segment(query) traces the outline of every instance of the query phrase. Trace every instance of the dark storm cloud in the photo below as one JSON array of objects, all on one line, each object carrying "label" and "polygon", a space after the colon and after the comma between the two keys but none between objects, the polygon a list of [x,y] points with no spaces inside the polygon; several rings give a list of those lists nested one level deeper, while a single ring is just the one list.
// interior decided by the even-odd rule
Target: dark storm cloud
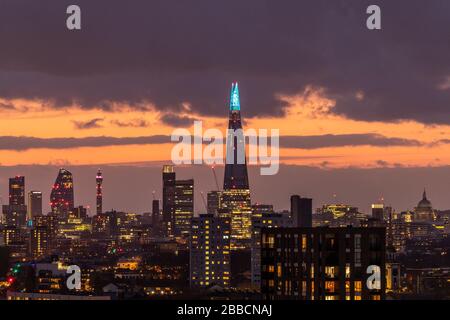
[{"label": "dark storm cloud", "polygon": [[193,125],[193,124],[196,119],[186,116],[180,116],[176,114],[170,113],[166,114],[165,114],[160,117],[161,122],[167,125],[174,127],[187,127]]},{"label": "dark storm cloud", "polygon": [[[450,2],[445,0],[423,1],[418,0],[376,1],[382,8],[382,31],[370,31],[365,28],[366,7],[374,1],[358,0],[282,0],[232,0],[222,1],[136,0],[132,2],[99,0],[95,1],[77,0],[82,10],[82,30],[69,32],[65,27],[66,8],[73,1],[63,0],[3,0],[0,5],[0,97],[11,98],[19,97],[48,99],[57,107],[78,103],[88,108],[97,106],[111,111],[116,103],[128,103],[137,108],[146,108],[148,102],[165,111],[177,111],[187,102],[197,114],[223,115],[230,83],[237,80],[241,83],[243,112],[248,116],[283,113],[282,102],[276,99],[276,94],[297,94],[309,85],[323,87],[327,96],[338,101],[333,112],[357,119],[394,121],[405,119],[413,119],[427,123],[448,123],[450,57]],[[356,99],[356,92],[362,92],[363,99]]]},{"label": "dark storm cloud", "polygon": [[109,121],[112,122],[110,123],[118,127],[127,127],[138,128],[147,127],[150,125],[146,120],[140,119],[134,119],[129,121],[113,120]]},{"label": "dark storm cloud", "polygon": [[421,146],[425,144],[417,140],[397,138],[392,138],[377,134],[348,134],[338,135],[326,134],[328,135],[304,136],[286,136],[280,137],[280,146],[286,148],[315,149],[320,148],[354,146],[373,146],[378,147],[401,146]]},{"label": "dark storm cloud", "polygon": [[44,148],[53,149],[61,149],[85,147],[94,147],[113,146],[155,144],[170,143],[170,136],[158,135],[152,136],[130,137],[119,138],[105,136],[78,138],[46,138],[26,137],[0,136],[0,150],[11,150],[22,151],[30,149],[40,149]]},{"label": "dark storm cloud", "polygon": [[75,128],[82,130],[87,129],[100,128],[103,126],[98,123],[104,120],[102,119],[104,118],[96,118],[86,121],[73,121]]},{"label": "dark storm cloud", "polygon": [[[105,136],[77,138],[44,138],[28,137],[0,136],[0,150],[10,150],[21,151],[31,149],[40,149],[44,148],[55,149],[61,149],[85,147],[119,146],[124,145],[141,145],[171,143],[171,137],[164,135],[152,135],[154,136],[126,137],[121,138]],[[375,134],[349,134],[345,135],[298,136],[284,136],[280,137],[280,148],[287,148],[314,149],[322,148],[353,146],[360,146],[364,145],[380,147],[405,146],[421,146],[426,144],[416,140],[412,140],[397,138],[390,138]],[[438,143],[450,143],[450,142],[441,141]]]}]

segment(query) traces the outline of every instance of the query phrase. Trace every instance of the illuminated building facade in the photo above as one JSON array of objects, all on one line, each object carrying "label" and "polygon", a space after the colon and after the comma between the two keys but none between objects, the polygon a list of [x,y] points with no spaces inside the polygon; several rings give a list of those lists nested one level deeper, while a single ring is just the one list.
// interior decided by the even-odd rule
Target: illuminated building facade
[{"label": "illuminated building facade", "polygon": [[102,213],[103,195],[102,189],[103,179],[102,173],[99,169],[96,176],[96,212],[97,214],[101,214]]},{"label": "illuminated building facade", "polygon": [[9,181],[9,205],[25,205],[25,177],[23,176],[15,176],[17,177],[10,178]]},{"label": "illuminated building facade", "polygon": [[11,226],[15,226],[21,228],[26,227],[27,215],[27,208],[25,204],[25,177],[21,176],[17,176],[9,179],[9,204],[2,207],[3,214],[5,219],[6,225]]},{"label": "illuminated building facade", "polygon": [[192,222],[190,240],[190,287],[207,287],[211,285],[218,285],[227,288],[230,284],[230,237],[231,231],[230,218],[226,217],[217,217],[211,214],[203,214],[198,217],[193,218]]},{"label": "illuminated building facade", "polygon": [[264,216],[267,216],[274,213],[273,205],[261,204],[256,204],[252,205],[252,219],[255,218],[260,218]]},{"label": "illuminated building facade", "polygon": [[174,227],[174,232],[176,236],[188,236],[190,231],[191,220],[193,216],[194,212],[194,182],[193,178],[188,180],[176,180],[175,185]]},{"label": "illuminated building facade", "polygon": [[350,205],[344,204],[328,204],[321,207],[322,208],[317,209],[316,214],[313,215],[313,227],[318,226],[345,227],[350,225],[356,227],[360,227],[366,223],[367,217],[364,213],[359,212],[358,208]]},{"label": "illuminated building facade", "polygon": [[74,193],[73,178],[72,173],[65,169],[60,169],[57,177],[52,189],[50,197],[50,204],[52,213],[57,214],[61,218],[66,218],[73,212],[74,206]]},{"label": "illuminated building facade", "polygon": [[33,217],[42,215],[42,192],[38,191],[30,191],[28,194],[28,208],[27,221],[29,221],[33,219]]},{"label": "illuminated building facade", "polygon": [[[254,207],[254,214],[252,218],[252,232],[251,255],[251,279],[253,288],[259,290],[261,283],[261,230],[265,228],[269,228],[292,227],[292,220],[288,214],[278,213],[273,213],[273,207],[264,205],[264,207],[258,206],[258,208]],[[255,214],[255,212],[260,212],[260,214]],[[265,208],[267,210],[260,211]]]},{"label": "illuminated building facade", "polygon": [[227,133],[227,152],[224,179],[224,189],[222,193],[221,204],[221,208],[227,210],[231,220],[231,245],[232,249],[242,249],[250,247],[251,237],[251,217],[252,211],[247,167],[245,153],[245,139],[242,130],[242,124],[240,110],[240,100],[238,84],[236,83],[232,85],[230,101],[229,122]]},{"label": "illuminated building facade", "polygon": [[175,210],[175,192],[176,188],[175,185],[176,177],[173,165],[164,165],[162,174],[163,182],[163,197],[162,201],[163,221],[165,229],[165,235],[169,236],[173,234],[173,230]]},{"label": "illuminated building facade", "polygon": [[[299,300],[379,300],[385,298],[386,280],[385,260],[386,256],[385,228],[355,228],[351,227],[341,228],[315,227],[317,228],[267,228],[262,230],[261,257],[261,289],[264,298],[274,300],[286,300],[290,299]],[[366,284],[369,276],[366,269],[371,265],[380,266],[380,289],[369,289]]]},{"label": "illuminated building facade", "polygon": [[31,230],[30,239],[30,252],[31,256],[35,259],[45,256],[48,252],[49,246],[49,232],[47,226],[36,226]]}]

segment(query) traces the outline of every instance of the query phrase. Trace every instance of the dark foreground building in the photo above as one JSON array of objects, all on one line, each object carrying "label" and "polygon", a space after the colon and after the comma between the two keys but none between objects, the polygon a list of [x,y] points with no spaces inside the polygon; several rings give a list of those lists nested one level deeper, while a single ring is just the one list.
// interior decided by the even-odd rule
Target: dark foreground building
[{"label": "dark foreground building", "polygon": [[[377,300],[385,298],[385,228],[355,228],[351,227],[339,228],[317,227],[319,228],[290,228],[262,229],[261,242],[261,291],[264,298],[274,300]],[[380,289],[369,289],[367,285],[368,274],[367,269],[371,265],[380,266]]]}]

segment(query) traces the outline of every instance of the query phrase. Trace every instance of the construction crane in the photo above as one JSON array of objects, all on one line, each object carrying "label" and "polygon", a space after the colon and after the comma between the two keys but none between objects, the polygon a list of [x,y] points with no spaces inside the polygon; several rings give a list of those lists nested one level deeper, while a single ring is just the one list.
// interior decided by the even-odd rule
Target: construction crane
[{"label": "construction crane", "polygon": [[217,188],[216,191],[220,191],[220,190],[217,177],[215,170],[215,167],[213,166],[211,166],[212,171],[214,176],[216,187]]}]

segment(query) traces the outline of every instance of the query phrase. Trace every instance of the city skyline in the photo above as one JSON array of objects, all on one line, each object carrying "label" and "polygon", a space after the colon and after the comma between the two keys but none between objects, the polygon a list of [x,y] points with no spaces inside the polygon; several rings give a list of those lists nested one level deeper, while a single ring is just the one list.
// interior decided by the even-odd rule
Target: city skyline
[{"label": "city skyline", "polygon": [[174,305],[178,316],[272,315],[278,307],[277,300],[301,301],[416,300],[450,300],[450,121],[448,107],[450,93],[449,1],[392,0],[257,0],[197,1],[155,0],[116,1],[2,0],[0,7],[0,273],[0,300],[117,300],[166,301],[160,305],[168,317]]}]

